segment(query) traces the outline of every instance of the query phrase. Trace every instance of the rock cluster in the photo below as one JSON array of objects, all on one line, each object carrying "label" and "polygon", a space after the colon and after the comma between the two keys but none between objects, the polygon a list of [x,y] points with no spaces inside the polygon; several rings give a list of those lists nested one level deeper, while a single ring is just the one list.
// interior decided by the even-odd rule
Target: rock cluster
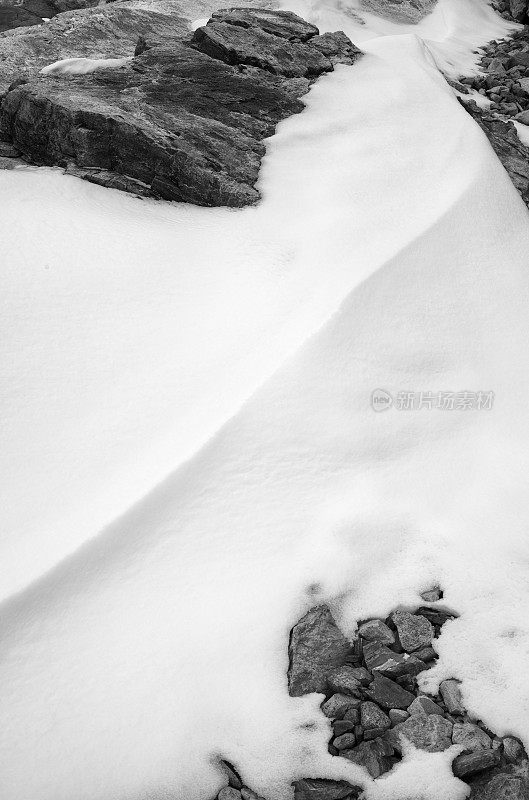
[{"label": "rock cluster", "polygon": [[44,20],[50,19],[62,11],[97,5],[98,0],[3,0],[0,4],[0,33],[14,28],[38,25],[42,24]]},{"label": "rock cluster", "polygon": [[60,166],[87,180],[142,195],[212,206],[245,206],[259,199],[255,185],[265,148],[263,140],[272,134],[279,121],[304,109],[300,99],[319,75],[332,71],[336,63],[352,64],[361,53],[342,32],[319,35],[318,29],[292,13],[257,9],[233,9],[214,13],[207,25],[190,34],[182,31],[178,18],[172,22],[173,38],[165,32],[162,44],[142,32],[146,47],[122,66],[81,75],[43,75],[14,86],[4,95],[0,107],[0,137],[14,146],[28,162],[40,165]]},{"label": "rock cluster", "polygon": [[529,5],[529,0],[493,0],[492,4],[495,8],[504,18],[519,22],[523,22],[528,19]]}]

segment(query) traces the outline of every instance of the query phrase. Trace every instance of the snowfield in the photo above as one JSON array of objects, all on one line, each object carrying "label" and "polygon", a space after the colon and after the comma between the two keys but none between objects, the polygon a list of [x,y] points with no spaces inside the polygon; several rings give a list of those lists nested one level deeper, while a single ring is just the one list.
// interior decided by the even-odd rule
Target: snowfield
[{"label": "snowfield", "polygon": [[[484,136],[454,97],[435,64],[473,70],[472,48],[509,30],[480,0],[457,1],[441,0],[433,14],[412,30],[367,14],[360,44],[367,54],[353,67],[341,67],[312,86],[304,113],[285,121],[269,141],[260,179],[264,200],[258,207],[235,212],[143,201],[47,170],[26,169],[0,173],[4,226],[1,358],[1,459],[0,792],[3,800],[208,800],[224,782],[215,760],[220,755],[236,764],[247,783],[269,800],[287,800],[296,776],[340,777],[366,784],[369,800],[398,800],[412,789],[426,800],[463,800],[468,787],[450,773],[452,753],[413,753],[389,774],[374,783],[349,762],[328,755],[329,722],[319,710],[321,695],[290,699],[286,685],[288,631],[314,602],[329,601],[346,632],[353,634],[357,620],[418,602],[420,592],[439,582],[459,619],[447,624],[438,643],[440,658],[423,688],[433,690],[444,677],[460,677],[468,709],[501,734],[512,733],[529,742],[529,621],[528,375],[529,214]],[[389,392],[494,391],[493,408],[480,410],[372,410],[371,393],[378,388]],[[291,7],[324,29],[343,28],[358,43],[355,24],[330,4]]]}]

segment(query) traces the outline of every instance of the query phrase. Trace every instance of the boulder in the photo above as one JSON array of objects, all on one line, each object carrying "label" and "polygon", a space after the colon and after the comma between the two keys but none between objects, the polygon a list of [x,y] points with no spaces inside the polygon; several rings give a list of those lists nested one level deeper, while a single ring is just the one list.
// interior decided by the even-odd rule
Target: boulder
[{"label": "boulder", "polygon": [[290,635],[289,648],[288,687],[290,696],[299,696],[312,692],[325,692],[327,688],[327,675],[336,667],[342,666],[350,648],[350,644],[336,624],[329,608],[323,605],[311,609],[293,628]]}]

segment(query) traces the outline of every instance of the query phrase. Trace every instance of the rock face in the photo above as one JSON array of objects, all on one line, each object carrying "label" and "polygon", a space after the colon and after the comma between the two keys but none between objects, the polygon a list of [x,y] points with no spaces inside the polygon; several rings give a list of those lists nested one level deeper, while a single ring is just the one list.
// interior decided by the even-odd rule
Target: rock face
[{"label": "rock face", "polygon": [[362,6],[366,10],[397,22],[416,24],[422,20],[425,16],[432,12],[438,0],[362,0]]},{"label": "rock face", "polygon": [[[289,646],[288,691],[291,696],[299,696],[312,692],[327,692],[327,675],[336,668],[343,666],[351,645],[338,628],[328,606],[319,606],[310,610],[294,627],[291,632]],[[345,696],[345,704],[351,699]]]},{"label": "rock face", "polygon": [[[192,36],[182,35],[178,20],[174,21],[172,40],[165,30],[163,43],[149,48],[118,69],[104,69],[85,75],[63,75],[43,76],[10,90],[4,98],[0,110],[0,132],[33,164],[62,166],[72,173],[101,184],[143,195],[213,206],[244,206],[258,201],[256,182],[264,149],[263,139],[271,135],[279,121],[304,109],[300,97],[307,92],[312,80],[333,68],[335,60],[351,65],[360,53],[343,34],[319,38],[317,29],[289,12],[239,9],[215,13],[206,27],[198,29]],[[326,55],[334,47],[334,56]]]},{"label": "rock face", "polygon": [[43,20],[52,18],[57,14],[63,11],[97,5],[97,0],[21,0],[3,0],[0,4],[0,33],[15,28],[42,24]]}]

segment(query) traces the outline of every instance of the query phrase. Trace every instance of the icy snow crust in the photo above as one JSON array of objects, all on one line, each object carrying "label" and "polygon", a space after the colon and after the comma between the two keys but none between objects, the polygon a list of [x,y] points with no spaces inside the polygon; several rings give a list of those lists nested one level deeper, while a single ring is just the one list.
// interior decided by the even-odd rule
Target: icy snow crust
[{"label": "icy snow crust", "polygon": [[[364,41],[368,54],[353,68],[341,67],[311,88],[305,113],[284,122],[270,142],[260,181],[265,200],[258,208],[235,212],[140,201],[44,169],[0,173],[5,210],[2,335],[2,590],[0,666],[0,794],[4,800],[203,800],[215,795],[223,780],[214,760],[219,754],[237,764],[248,784],[271,800],[288,798],[293,777],[326,775],[366,781],[369,800],[396,800],[413,787],[429,800],[460,800],[467,791],[449,770],[450,754],[412,754],[388,776],[371,783],[352,764],[327,754],[328,722],[319,711],[320,695],[289,699],[286,689],[288,629],[313,602],[330,601],[349,634],[358,619],[418,601],[418,593],[437,581],[460,618],[447,625],[439,643],[440,659],[425,688],[448,676],[460,677],[467,707],[497,731],[526,737],[529,728],[528,509],[527,323],[529,229],[527,212],[479,128],[459,105],[432,63],[432,46],[406,33]],[[369,401],[373,390],[494,390],[497,402],[490,412],[372,412]],[[490,25],[504,25],[475,1],[474,37],[490,38]]]}]

